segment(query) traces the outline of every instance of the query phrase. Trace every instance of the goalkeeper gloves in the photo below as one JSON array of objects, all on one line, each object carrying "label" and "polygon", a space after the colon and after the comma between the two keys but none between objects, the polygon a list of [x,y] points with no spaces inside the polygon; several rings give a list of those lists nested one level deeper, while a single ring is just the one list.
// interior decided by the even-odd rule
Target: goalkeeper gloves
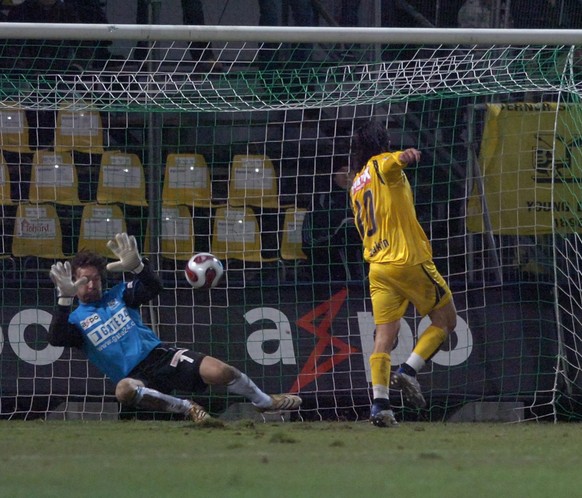
[{"label": "goalkeeper gloves", "polygon": [[126,232],[116,234],[114,239],[108,241],[107,246],[115,255],[120,260],[118,261],[107,264],[107,270],[113,272],[119,272],[128,271],[136,274],[141,272],[144,267],[142,260],[137,247],[137,243],[134,236],[128,236]]},{"label": "goalkeeper gloves", "polygon": [[72,271],[70,263],[68,261],[64,263],[58,262],[52,265],[49,275],[52,281],[56,286],[58,294],[58,304],[64,306],[71,305],[76,294],[78,287],[87,283],[87,278],[83,277],[74,282],[72,279]]}]

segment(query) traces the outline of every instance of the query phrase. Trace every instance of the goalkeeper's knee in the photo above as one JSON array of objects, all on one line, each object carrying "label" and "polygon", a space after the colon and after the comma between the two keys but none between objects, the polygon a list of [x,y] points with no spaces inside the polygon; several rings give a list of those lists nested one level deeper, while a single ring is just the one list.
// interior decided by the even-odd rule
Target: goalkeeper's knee
[{"label": "goalkeeper's knee", "polygon": [[137,391],[139,387],[144,387],[144,383],[142,381],[131,378],[124,378],[117,383],[115,391],[115,395],[117,400],[121,403],[130,406],[136,403],[136,397]]}]

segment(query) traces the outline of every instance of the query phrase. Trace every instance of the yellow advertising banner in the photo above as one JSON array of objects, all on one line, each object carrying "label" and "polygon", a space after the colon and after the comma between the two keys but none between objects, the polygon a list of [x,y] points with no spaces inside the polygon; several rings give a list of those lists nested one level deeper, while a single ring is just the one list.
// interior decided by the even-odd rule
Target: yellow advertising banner
[{"label": "yellow advertising banner", "polygon": [[[493,234],[524,235],[546,234],[555,231],[563,233],[582,232],[582,105],[547,103],[516,103],[512,104],[488,104],[479,156],[479,166],[467,207],[467,227],[469,231],[481,233],[485,231],[485,218],[487,215]],[[484,197],[480,196],[479,173],[481,178]]]}]

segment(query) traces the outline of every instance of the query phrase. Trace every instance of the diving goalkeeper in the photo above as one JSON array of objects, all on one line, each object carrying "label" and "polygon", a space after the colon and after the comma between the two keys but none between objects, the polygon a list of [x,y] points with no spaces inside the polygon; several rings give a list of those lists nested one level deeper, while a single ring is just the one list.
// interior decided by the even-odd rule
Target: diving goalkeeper
[{"label": "diving goalkeeper", "polygon": [[[58,305],[49,328],[49,343],[54,346],[76,347],[82,349],[89,360],[116,384],[115,395],[120,403],[140,409],[178,413],[198,423],[211,417],[204,408],[192,401],[166,394],[175,390],[193,393],[203,392],[209,385],[224,385],[230,393],[244,396],[261,412],[297,410],[303,401],[298,396],[287,394],[269,395],[263,392],[246,374],[214,357],[198,352],[166,346],[141,319],[139,308],[158,295],[164,289],[160,279],[147,260],[140,257],[135,238],[120,232],[107,245],[119,260],[108,264],[105,258],[93,252],[84,250],[77,253],[70,262],[58,262],[51,267],[50,276],[58,291]],[[120,283],[108,290],[102,289],[107,270],[113,272],[130,272],[134,274],[133,281]],[[74,298],[78,298],[78,306],[72,310]]]}]

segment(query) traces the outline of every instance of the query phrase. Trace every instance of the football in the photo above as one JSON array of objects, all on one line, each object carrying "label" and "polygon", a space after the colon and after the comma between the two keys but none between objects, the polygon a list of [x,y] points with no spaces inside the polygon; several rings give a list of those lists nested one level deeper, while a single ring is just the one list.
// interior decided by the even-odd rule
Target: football
[{"label": "football", "polygon": [[191,257],[187,263],[185,270],[185,277],[188,282],[193,288],[198,289],[211,288],[216,286],[222,277],[224,272],[223,266],[220,260],[210,253],[197,253]]}]

